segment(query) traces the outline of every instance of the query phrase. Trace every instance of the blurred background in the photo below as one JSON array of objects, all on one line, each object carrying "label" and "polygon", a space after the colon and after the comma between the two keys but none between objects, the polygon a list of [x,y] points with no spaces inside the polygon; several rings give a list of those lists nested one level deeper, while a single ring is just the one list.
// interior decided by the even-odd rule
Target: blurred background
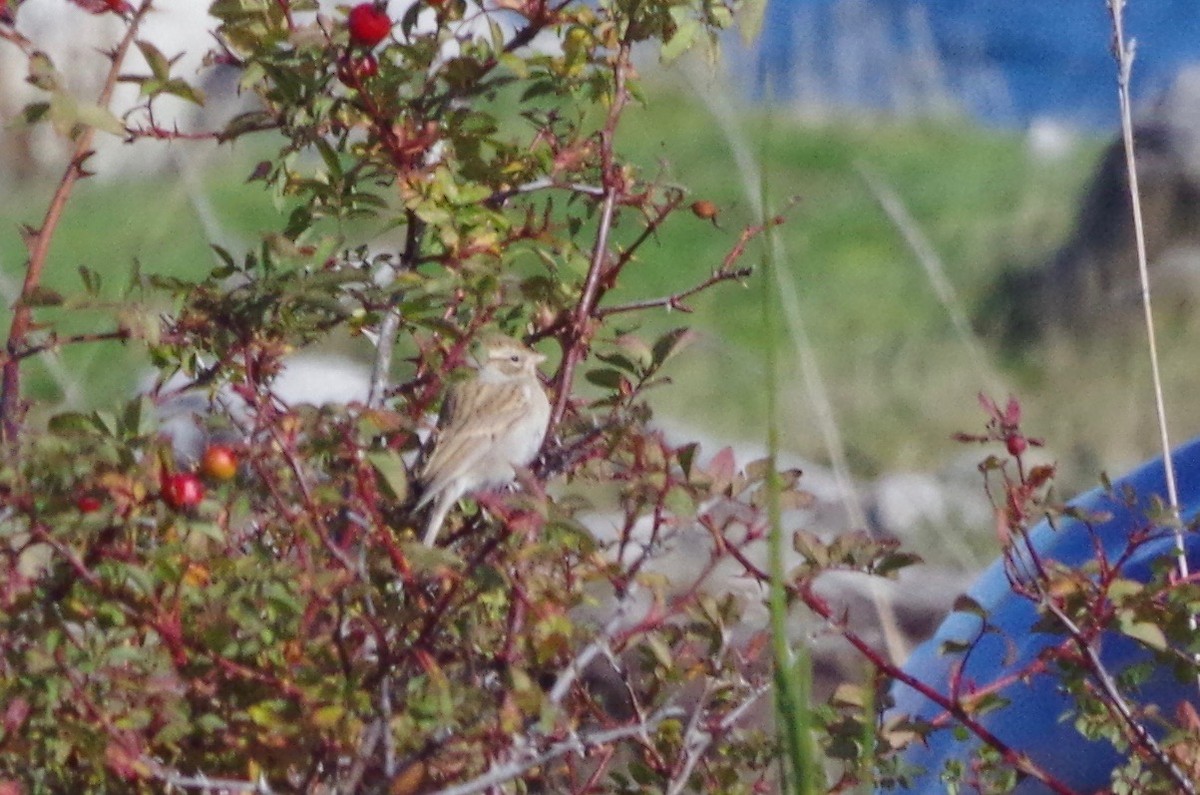
[{"label": "blurred background", "polygon": [[[1103,0],[1008,0],[775,0],[755,41],[728,36],[718,59],[659,64],[656,51],[642,54],[647,105],[630,110],[623,132],[624,150],[647,174],[682,183],[719,208],[718,224],[681,212],[629,273],[628,293],[650,297],[702,280],[764,210],[787,215],[772,248],[751,248],[748,265],[770,255],[785,316],[778,343],[786,361],[781,398],[785,446],[828,511],[812,518],[821,530],[860,526],[904,537],[927,559],[968,570],[991,558],[997,546],[976,463],[991,450],[952,442],[953,432],[977,432],[985,422],[976,394],[1021,399],[1028,433],[1046,440],[1037,457],[1059,465],[1063,498],[1156,453],[1158,441],[1121,157],[1114,147],[1118,109],[1110,22]],[[102,133],[92,179],[81,185],[52,248],[48,285],[67,292],[79,290],[81,264],[104,275],[104,293],[116,296],[135,262],[144,274],[195,274],[213,267],[211,243],[242,252],[279,227],[287,209],[248,175],[274,142],[141,142],[131,148]],[[1126,27],[1138,43],[1133,82],[1144,195],[1172,437],[1176,444],[1200,433],[1194,341],[1200,339],[1200,250],[1196,249],[1200,195],[1200,7],[1186,1],[1131,4]],[[766,439],[761,271],[744,287],[724,286],[693,302],[694,313],[647,318],[646,334],[686,323],[700,333],[672,369],[677,384],[656,397],[658,422],[673,433],[702,438],[708,451],[729,443],[751,456]],[[38,223],[65,161],[66,146],[50,128],[16,124],[21,107],[36,97],[17,48],[0,43],[0,290],[7,305],[16,294],[24,258],[19,225]],[[99,52],[120,34],[116,19],[86,14],[65,0],[28,0],[19,8],[17,29],[46,48],[82,98],[94,96],[105,64]],[[134,389],[148,366],[120,345],[76,348],[31,368],[38,397],[65,408],[99,405]],[[146,34],[186,78],[198,75],[211,21],[198,0],[162,0]],[[216,129],[244,106],[231,85],[210,74],[205,110],[163,107],[157,123],[187,130]],[[395,247],[388,234],[364,224],[350,242]],[[364,341],[331,342],[337,355],[367,359]],[[67,321],[85,328],[100,315],[74,312]],[[389,12],[398,19],[405,3],[393,0]]]}]

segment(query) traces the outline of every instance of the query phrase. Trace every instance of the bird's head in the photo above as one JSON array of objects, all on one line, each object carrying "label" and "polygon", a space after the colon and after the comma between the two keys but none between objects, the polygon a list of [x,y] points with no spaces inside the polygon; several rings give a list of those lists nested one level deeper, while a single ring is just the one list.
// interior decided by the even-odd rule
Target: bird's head
[{"label": "bird's head", "polygon": [[483,340],[476,357],[482,369],[490,370],[505,376],[531,375],[535,373],[538,365],[546,359],[544,355],[533,350],[513,338],[501,335],[494,335]]}]

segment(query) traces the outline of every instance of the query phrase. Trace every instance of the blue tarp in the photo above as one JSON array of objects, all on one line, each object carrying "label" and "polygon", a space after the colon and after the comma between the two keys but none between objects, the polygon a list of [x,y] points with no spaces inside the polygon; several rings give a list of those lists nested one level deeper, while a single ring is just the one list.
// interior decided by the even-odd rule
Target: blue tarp
[{"label": "blue tarp", "polygon": [[[1070,787],[1088,793],[1107,789],[1112,769],[1126,759],[1107,742],[1089,741],[1077,732],[1070,717],[1073,701],[1061,694],[1055,675],[1049,673],[1004,687],[999,694],[1012,703],[983,717],[981,722],[1008,745],[1030,757]],[[1091,515],[1110,514],[1110,518],[1093,527],[1094,535],[1078,520],[1060,520],[1056,530],[1044,521],[1032,530],[1029,537],[1040,557],[1076,567],[1094,558],[1094,539],[1099,539],[1110,561],[1127,549],[1131,530],[1149,526],[1147,515],[1153,498],[1167,502],[1163,462],[1157,459],[1114,482],[1112,492],[1097,488],[1071,502]],[[967,592],[986,612],[988,622],[997,632],[984,634],[968,656],[962,676],[979,688],[1027,665],[1043,649],[1060,641],[1062,636],[1036,632],[1033,627],[1039,618],[1033,603],[1012,593],[1002,560],[995,561]],[[945,694],[952,667],[962,663],[962,654],[941,654],[945,642],[967,643],[978,637],[982,620],[975,614],[960,612],[949,615],[930,640],[914,650],[904,669]],[[945,793],[938,776],[946,760],[969,758],[973,745],[955,740],[948,731],[938,731],[926,747],[915,745],[906,752],[905,760],[926,769],[928,774],[915,780],[910,792]],[[1166,718],[1174,717],[1176,706],[1184,699],[1200,706],[1196,679],[1181,681],[1161,665],[1133,697],[1138,704],[1157,704]],[[1173,453],[1182,515],[1186,525],[1200,513],[1200,439],[1194,439]],[[1138,643],[1120,634],[1103,637],[1099,656],[1109,672],[1116,674],[1135,663],[1151,661],[1152,655]],[[1151,564],[1174,551],[1173,535],[1165,533],[1139,550],[1124,570],[1126,577],[1144,582],[1151,574]],[[895,712],[929,718],[942,711],[906,685],[894,686]],[[1190,531],[1184,535],[1191,571],[1200,566],[1200,533]],[[1025,795],[1048,791],[1036,781],[1024,781],[1015,792]],[[1121,495],[1134,493],[1138,502],[1130,506]]]},{"label": "blue tarp", "polygon": [[[930,38],[939,74],[956,105],[973,116],[992,123],[1021,125],[1040,115],[1105,129],[1117,124],[1116,69],[1110,48],[1112,28],[1104,0],[775,0],[769,4],[763,32],[752,56],[756,87],[784,99],[797,93],[799,79],[813,80],[818,89],[829,89],[836,101],[851,105],[869,106],[888,102],[879,94],[895,76],[895,51],[918,54]],[[1190,0],[1158,0],[1126,4],[1126,36],[1137,39],[1137,55],[1133,71],[1135,99],[1149,99],[1166,88],[1182,65],[1200,60],[1200,4]],[[840,82],[848,67],[864,77],[848,86]],[[882,31],[883,42],[863,41],[864,36]]]}]

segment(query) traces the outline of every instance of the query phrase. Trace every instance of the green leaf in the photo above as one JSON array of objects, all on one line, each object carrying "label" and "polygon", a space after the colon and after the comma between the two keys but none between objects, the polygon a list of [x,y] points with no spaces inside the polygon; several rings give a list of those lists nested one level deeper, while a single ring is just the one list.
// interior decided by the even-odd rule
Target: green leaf
[{"label": "green leaf", "polygon": [[675,33],[663,43],[660,53],[660,58],[665,63],[670,63],[676,59],[692,46],[698,33],[703,29],[696,19],[690,17],[678,22]]},{"label": "green leaf", "polygon": [[748,47],[756,39],[761,31],[767,5],[767,0],[743,0],[739,13],[739,26],[743,41]]},{"label": "green leaf", "polygon": [[145,59],[154,77],[164,81],[169,78],[170,66],[169,60],[162,54],[160,50],[148,41],[138,40],[135,43]]},{"label": "green leaf", "polygon": [[617,370],[608,368],[589,370],[585,376],[587,381],[591,383],[606,389],[619,389],[622,383],[625,379]]},{"label": "green leaf", "polygon": [[57,434],[69,435],[89,433],[93,432],[95,428],[91,415],[75,412],[66,412],[52,417],[48,422],[48,426],[51,431]]},{"label": "green leaf", "polygon": [[1116,615],[1118,627],[1121,633],[1136,640],[1157,651],[1165,651],[1168,647],[1168,642],[1164,632],[1159,626],[1151,622],[1139,620],[1131,611],[1121,610]]},{"label": "green leaf", "polygon": [[177,97],[198,106],[204,106],[206,99],[204,92],[182,79],[176,78],[164,82],[160,92]]},{"label": "green leaf", "polygon": [[985,619],[987,615],[986,609],[974,599],[966,594],[962,594],[957,597],[952,607],[953,611],[967,613]]},{"label": "green leaf", "polygon": [[663,335],[654,343],[652,351],[654,363],[660,365],[692,341],[696,335],[688,329],[680,327],[672,330]]},{"label": "green leaf", "polygon": [[887,553],[877,561],[872,568],[872,572],[878,576],[889,577],[893,575],[904,568],[923,562],[921,557],[915,553],[897,552]]},{"label": "green leaf", "polygon": [[14,126],[30,126],[44,121],[48,116],[50,109],[50,103],[44,101],[29,103],[23,108],[20,116]]},{"label": "green leaf", "polygon": [[225,535],[221,527],[215,522],[199,520],[193,520],[188,523],[188,530],[219,544],[223,544],[226,540]]},{"label": "green leaf", "polygon": [[398,502],[403,502],[407,497],[409,489],[409,482],[407,470],[398,452],[389,450],[367,452],[367,459],[379,477],[382,485],[389,498]]},{"label": "green leaf", "polygon": [[92,104],[76,104],[75,111],[75,120],[79,123],[123,138],[127,131],[123,123],[108,109]]},{"label": "green leaf", "polygon": [[700,448],[699,443],[690,443],[679,449],[677,456],[681,469],[686,477],[690,479],[693,465]]},{"label": "green leaf", "polygon": [[57,71],[48,55],[40,51],[34,53],[29,60],[29,69],[27,81],[38,88],[48,91],[57,91],[61,85],[61,76]]}]

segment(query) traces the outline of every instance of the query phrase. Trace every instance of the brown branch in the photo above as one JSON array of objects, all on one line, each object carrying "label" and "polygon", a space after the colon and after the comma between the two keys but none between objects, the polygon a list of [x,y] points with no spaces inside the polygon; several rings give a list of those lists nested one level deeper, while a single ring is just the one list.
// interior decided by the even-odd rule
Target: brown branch
[{"label": "brown branch", "polygon": [[[0,441],[15,446],[21,425],[21,407],[20,360],[12,357],[23,348],[32,325],[32,309],[28,300],[40,286],[51,243],[76,182],[87,174],[83,166],[91,154],[96,128],[88,126],[80,132],[70,159],[44,215],[41,225],[32,235],[28,244],[29,256],[25,268],[25,276],[20,295],[14,308],[6,343],[9,358],[4,362],[0,374]],[[96,103],[102,109],[110,105],[124,60],[137,35],[142,20],[151,8],[154,0],[143,0],[130,20],[123,37],[111,55],[111,64]]]},{"label": "brown branch", "polygon": [[799,586],[798,591],[805,604],[833,628],[865,658],[888,678],[903,683],[956,718],[963,727],[981,741],[999,753],[1004,762],[1021,772],[1041,782],[1058,795],[1078,795],[1075,791],[1038,765],[1026,755],[1017,751],[994,734],[967,712],[963,705],[947,697],[921,680],[888,661],[837,617],[823,599],[812,592],[810,583]]},{"label": "brown branch", "polygon": [[[865,659],[888,679],[905,684],[958,721],[961,726],[985,744],[997,751],[1005,763],[1017,770],[1041,782],[1058,795],[1078,795],[1073,790],[1025,755],[1012,748],[971,715],[965,702],[948,696],[891,662],[849,627],[843,618],[838,617],[826,600],[815,593],[811,582],[801,582],[786,586],[814,613],[849,643]],[[769,574],[748,559],[743,551],[734,545],[725,543],[724,548],[737,563],[745,568],[747,574],[761,582],[770,580]],[[721,536],[714,531],[715,538],[719,540]],[[971,699],[978,698],[978,691]]]},{"label": "brown branch", "polygon": [[0,366],[6,365],[9,360],[21,360],[69,345],[107,341],[126,341],[134,337],[130,329],[118,329],[113,331],[105,332],[87,333],[62,337],[54,335],[45,342],[29,346],[14,352],[8,352],[0,351]]},{"label": "brown branch", "polygon": [[704,281],[688,289],[668,296],[631,302],[616,306],[597,309],[597,318],[605,318],[616,314],[658,308],[665,308],[690,314],[692,309],[683,303],[687,299],[719,283],[726,281],[737,281],[749,277],[753,272],[752,268],[745,267],[732,270],[716,270]]},{"label": "brown branch", "polygon": [[31,56],[35,53],[36,48],[31,41],[13,28],[0,24],[0,40],[8,41],[19,48],[26,56]]},{"label": "brown branch", "polygon": [[562,339],[563,360],[554,380],[557,392],[548,426],[551,437],[564,416],[571,392],[576,367],[586,354],[590,341],[592,320],[600,295],[601,278],[604,273],[610,235],[616,206],[625,186],[614,162],[614,137],[623,111],[629,97],[626,83],[630,60],[631,44],[623,42],[614,58],[614,93],[604,126],[600,133],[603,182],[605,193],[590,266],[581,295],[575,310],[572,324]]}]

